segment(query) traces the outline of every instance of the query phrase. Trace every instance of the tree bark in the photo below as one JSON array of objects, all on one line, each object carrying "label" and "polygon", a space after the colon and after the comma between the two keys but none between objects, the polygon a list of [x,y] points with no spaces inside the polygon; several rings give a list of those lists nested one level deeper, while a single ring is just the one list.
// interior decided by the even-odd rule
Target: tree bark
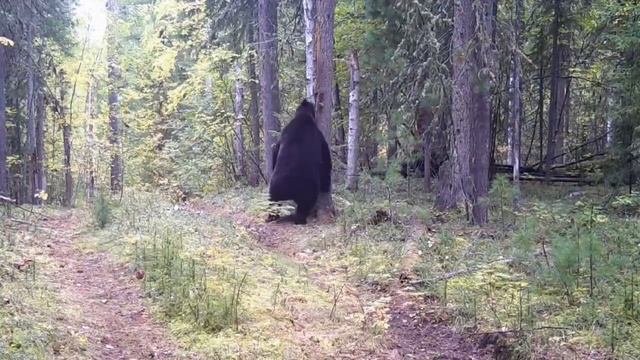
[{"label": "tree bark", "polygon": [[69,207],[73,204],[73,179],[71,169],[71,148],[72,144],[71,133],[71,124],[67,122],[63,125],[63,136],[64,158],[65,189],[64,206]]},{"label": "tree bark", "polygon": [[94,126],[97,116],[95,105],[96,103],[96,91],[97,89],[96,78],[92,75],[88,85],[88,89],[86,111],[87,124],[86,131],[86,144],[87,148],[86,152],[89,158],[87,180],[86,178],[87,200],[92,201],[95,197],[95,178],[96,164],[95,141]]},{"label": "tree bark", "polygon": [[314,99],[314,94],[316,77],[315,60],[315,56],[314,52],[315,48],[314,42],[315,28],[315,0],[303,0],[303,11],[305,27],[305,36],[306,76],[306,95],[308,100],[313,101]]},{"label": "tree bark", "polygon": [[351,77],[349,99],[349,119],[348,142],[347,171],[347,188],[352,191],[358,190],[358,176],[359,128],[359,102],[360,80],[360,69],[357,52],[354,48],[351,53],[349,61],[349,66]]},{"label": "tree bark", "polygon": [[558,132],[562,129],[561,118],[561,109],[564,96],[564,82],[561,78],[562,74],[561,65],[562,67],[562,54],[563,50],[559,42],[561,27],[561,22],[564,17],[561,0],[554,0],[554,17],[552,29],[552,45],[551,68],[551,97],[549,105],[548,120],[548,128],[547,151],[544,167],[547,181],[549,180],[551,167],[555,162],[555,157],[558,146]]},{"label": "tree bark", "polygon": [[264,120],[265,153],[264,154],[266,162],[265,169],[265,176],[270,180],[273,169],[273,160],[272,149],[276,142],[275,134],[281,130],[279,117],[280,113],[280,99],[278,73],[278,55],[277,12],[278,0],[258,0],[258,7],[259,31],[259,39],[261,59],[261,66],[260,81],[262,104],[262,112]]},{"label": "tree bark", "polygon": [[523,0],[515,0],[515,18],[512,45],[512,59],[511,92],[510,121],[512,130],[511,149],[513,172],[512,177],[515,188],[519,188],[520,172],[521,142],[522,106],[522,64],[520,52],[522,41],[522,27],[523,11],[524,7]]},{"label": "tree bark", "polygon": [[453,57],[452,75],[453,79],[452,104],[452,113],[454,136],[452,153],[453,169],[452,183],[440,186],[441,196],[439,203],[443,205],[456,204],[461,197],[465,202],[465,209],[470,202],[472,208],[472,220],[474,224],[481,225],[487,222],[487,207],[482,199],[488,192],[489,151],[491,128],[490,99],[490,80],[486,70],[492,64],[490,50],[494,8],[492,0],[484,0],[476,3],[472,0],[462,0],[454,4]]},{"label": "tree bark", "polygon": [[[26,164],[26,184],[27,188],[25,192],[25,201],[32,204],[36,202],[36,183],[35,179],[36,169],[36,128],[35,124],[36,111],[37,81],[35,74],[34,64],[32,60],[27,60],[27,104],[26,143],[24,156],[24,160]],[[30,59],[33,57],[33,27],[29,26],[27,37],[27,53]]]},{"label": "tree bark", "polygon": [[[334,75],[333,65],[334,43],[334,21],[336,4],[336,0],[324,0],[316,2],[315,52],[316,78],[315,90],[316,116],[316,122],[319,128],[328,144],[331,144],[331,127],[332,123],[331,119],[334,108],[333,103]],[[325,210],[333,214],[335,211],[330,191],[319,195],[317,205],[318,209]]]},{"label": "tree bark", "polygon": [[244,149],[244,132],[243,128],[244,116],[244,84],[242,76],[243,71],[241,61],[237,60],[235,64],[235,70],[236,74],[235,87],[234,112],[235,113],[234,136],[234,143],[236,163],[236,175],[238,179],[245,178],[246,176],[245,147]]},{"label": "tree bark", "polygon": [[316,14],[315,40],[316,72],[315,100],[316,106],[316,121],[327,142],[331,144],[331,123],[332,113],[334,108],[333,103],[334,77],[333,64],[334,42],[334,21],[336,2],[335,0],[324,0],[317,3]]},{"label": "tree bark", "polygon": [[391,115],[387,113],[386,115],[387,125],[387,166],[390,166],[391,162],[396,158],[397,150],[397,125],[395,121]]},{"label": "tree bark", "polygon": [[122,127],[120,115],[120,103],[119,94],[120,70],[117,57],[117,22],[119,14],[119,9],[118,0],[108,0],[107,5],[107,10],[109,14],[109,20],[107,32],[107,45],[108,51],[107,55],[108,75],[108,87],[109,123],[110,131],[109,140],[111,151],[110,184],[112,193],[122,192],[123,187],[123,163],[121,151],[122,149]]},{"label": "tree bark", "polygon": [[[334,117],[336,125],[336,133],[334,137],[334,143],[337,150],[338,155],[340,159],[343,163],[347,163],[347,151],[348,153],[347,144],[347,137],[342,119],[341,108],[341,101],[339,87],[337,80],[334,87]],[[335,72],[335,65],[334,70]]]},{"label": "tree bark", "polygon": [[433,109],[427,103],[419,103],[417,110],[417,116],[418,132],[422,137],[422,154],[424,161],[423,169],[424,177],[423,188],[425,192],[431,192],[432,188],[431,174],[432,172],[431,166],[433,138],[432,129],[434,116]]},{"label": "tree bark", "polygon": [[[36,174],[35,178],[36,182],[36,189],[39,194],[43,194],[47,192],[47,187],[45,163],[46,162],[45,153],[45,128],[46,110],[44,94],[40,91],[37,96],[36,117]],[[39,204],[42,204],[42,198],[38,197],[35,201]]]},{"label": "tree bark", "polygon": [[475,26],[479,31],[474,58],[474,81],[472,81],[473,106],[470,113],[472,117],[467,120],[471,122],[471,141],[470,168],[473,185],[471,194],[472,212],[472,222],[476,225],[484,225],[488,220],[488,208],[485,199],[488,194],[489,188],[490,148],[491,126],[491,81],[489,73],[493,63],[493,44],[491,40],[495,23],[495,0],[482,0],[473,4],[476,19],[481,22]]},{"label": "tree bark", "polygon": [[8,143],[6,123],[6,77],[7,73],[6,71],[8,63],[6,55],[5,46],[0,43],[0,195],[9,196],[9,183],[7,163],[7,153]]},{"label": "tree bark", "polygon": [[542,30],[541,32],[539,41],[540,43],[538,51],[539,53],[539,68],[538,75],[539,79],[538,86],[538,108],[539,134],[539,160],[542,165],[544,158],[544,100],[544,46],[545,36]]},{"label": "tree bark", "polygon": [[[251,48],[249,52],[247,62],[249,82],[249,94],[250,98],[249,109],[249,115],[251,119],[251,139],[252,143],[251,156],[252,170],[249,174],[249,183],[253,186],[258,186],[260,182],[260,177],[262,173],[261,167],[260,146],[260,134],[261,130],[259,114],[259,103],[258,78],[256,72],[256,63],[254,53],[256,39],[253,24],[250,24],[247,35]],[[254,18],[257,18],[257,9],[254,9]]]}]

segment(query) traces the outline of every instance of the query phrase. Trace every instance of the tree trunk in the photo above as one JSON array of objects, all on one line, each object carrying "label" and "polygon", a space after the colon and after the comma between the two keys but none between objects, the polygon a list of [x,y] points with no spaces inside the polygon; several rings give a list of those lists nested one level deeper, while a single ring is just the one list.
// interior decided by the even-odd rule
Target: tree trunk
[{"label": "tree trunk", "polygon": [[540,42],[538,52],[539,52],[538,91],[538,105],[537,112],[538,110],[539,132],[539,161],[541,165],[544,160],[544,155],[543,151],[544,147],[544,67],[544,47],[545,35],[541,29],[541,32],[539,42]]},{"label": "tree trunk", "polygon": [[613,115],[615,107],[615,102],[613,92],[612,90],[607,90],[606,95],[606,106],[607,112],[606,110],[605,143],[605,148],[610,149],[613,143],[613,135],[614,119]]},{"label": "tree trunk", "polygon": [[[334,87],[334,117],[336,125],[336,133],[334,137],[334,143],[338,153],[339,158],[343,163],[347,163],[347,136],[341,114],[341,103],[339,87],[337,80]],[[335,69],[335,63],[334,65],[334,71]]]},{"label": "tree trunk", "polygon": [[117,59],[117,27],[116,29],[119,9],[118,0],[108,0],[107,5],[107,10],[109,13],[109,19],[107,39],[107,45],[108,51],[107,55],[108,75],[108,87],[109,121],[110,131],[109,140],[111,151],[110,184],[112,193],[122,192],[123,186],[122,181],[123,177],[123,163],[121,151],[122,145],[121,139],[122,135],[122,126],[120,116],[120,106],[119,93],[120,71]]},{"label": "tree trunk", "polygon": [[[36,189],[39,194],[43,194],[47,192],[47,186],[45,164],[45,129],[46,109],[44,95],[41,91],[37,96],[37,105],[36,109],[37,113],[36,118],[36,174],[35,178],[36,182]],[[42,198],[38,197],[36,200],[38,204],[42,203]]]},{"label": "tree trunk", "polygon": [[66,122],[63,126],[63,136],[64,158],[65,189],[64,206],[69,207],[73,204],[73,180],[71,170],[71,148],[72,144],[71,139],[71,127],[70,123]]},{"label": "tree trunk", "polygon": [[334,21],[336,0],[324,0],[317,2],[315,35],[316,77],[315,97],[316,99],[316,121],[327,142],[331,145],[331,120],[333,109],[334,74],[333,67],[333,56],[334,48],[333,39]]},{"label": "tree trunk", "polygon": [[559,42],[561,23],[563,17],[561,0],[554,0],[554,17],[552,29],[552,46],[551,69],[551,96],[548,115],[548,128],[547,151],[544,168],[546,181],[548,182],[550,178],[550,171],[552,166],[555,162],[555,157],[557,148],[558,132],[561,128],[561,103],[563,102],[564,94],[563,82],[561,78],[562,72],[561,73],[562,48]]},{"label": "tree trunk", "polygon": [[68,84],[65,80],[64,75],[60,75],[60,79],[59,100],[60,101],[59,116],[63,123],[62,125],[63,145],[63,161],[64,167],[63,169],[65,181],[65,191],[63,201],[63,205],[66,207],[70,207],[72,203],[73,191],[73,180],[71,172],[71,125],[68,118],[67,120],[65,102],[66,104],[67,86]]},{"label": "tree trunk", "polygon": [[387,114],[385,114],[387,122],[387,166],[390,166],[391,162],[396,158],[397,150],[397,125],[395,120],[388,112]]},{"label": "tree trunk", "polygon": [[[260,146],[260,134],[261,130],[259,114],[259,103],[258,80],[256,72],[256,64],[253,51],[250,51],[248,57],[249,94],[250,96],[249,111],[249,115],[251,119],[251,139],[252,143],[251,156],[252,170],[249,174],[249,183],[253,186],[258,186],[260,182],[260,177],[262,173],[261,167]],[[253,25],[249,25],[248,38],[251,44],[255,43],[256,41]],[[251,45],[252,49],[250,50],[254,50],[255,45]],[[257,14],[254,9],[254,18]]]},{"label": "tree trunk", "polygon": [[454,4],[453,57],[452,77],[453,81],[452,104],[452,114],[454,130],[453,169],[452,183],[438,189],[444,192],[440,203],[445,205],[456,203],[461,196],[465,202],[465,209],[470,202],[472,208],[472,220],[474,224],[481,225],[487,222],[487,207],[482,199],[488,192],[489,151],[491,128],[490,99],[490,81],[485,68],[491,67],[490,50],[493,21],[493,0],[484,0],[475,5],[473,0],[462,0]]},{"label": "tree trunk", "polygon": [[86,178],[87,200],[92,201],[95,197],[95,176],[96,166],[95,143],[94,125],[97,117],[96,108],[95,109],[96,99],[97,81],[95,77],[91,76],[88,87],[86,111],[85,115],[87,120],[86,135],[86,144],[87,148],[86,152],[89,159],[87,180]]},{"label": "tree trunk", "polygon": [[315,60],[314,50],[315,50],[314,40],[315,30],[315,0],[303,0],[303,6],[305,29],[305,45],[306,67],[306,95],[308,100],[313,101],[314,99],[314,94],[316,77]]},{"label": "tree trunk", "polygon": [[[334,42],[334,23],[336,0],[323,0],[316,3],[315,43],[316,87],[315,85],[316,121],[319,128],[328,144],[331,144],[331,127],[332,123],[331,119],[334,108],[333,103],[334,75],[333,64]],[[325,210],[333,214],[335,211],[331,195],[331,191],[319,194],[317,209]]]},{"label": "tree trunk", "polygon": [[275,134],[281,130],[279,117],[280,113],[280,99],[278,73],[278,59],[277,8],[278,4],[277,0],[258,0],[258,7],[259,31],[259,39],[261,59],[261,66],[260,81],[262,104],[262,112],[264,120],[265,154],[266,165],[265,166],[265,176],[270,180],[273,169],[273,160],[272,149],[276,142]]},{"label": "tree trunk", "polygon": [[349,99],[349,120],[348,143],[347,170],[347,188],[352,191],[358,190],[358,166],[359,136],[359,102],[360,80],[360,70],[358,58],[356,50],[352,50],[349,64],[349,68],[351,76]]},{"label": "tree trunk", "polygon": [[418,132],[422,137],[422,154],[424,161],[423,169],[424,177],[423,188],[425,192],[431,192],[432,188],[431,175],[432,171],[431,167],[432,151],[432,146],[433,138],[432,131],[434,115],[433,110],[427,103],[419,103],[417,110],[417,116]]},{"label": "tree trunk", "polygon": [[453,126],[452,173],[450,177],[452,184],[448,186],[441,186],[442,190],[448,192],[451,199],[442,199],[442,204],[457,204],[460,200],[469,201],[473,187],[470,176],[470,156],[471,146],[470,142],[472,113],[472,100],[471,81],[474,76],[473,59],[472,50],[470,46],[475,30],[474,14],[471,0],[462,0],[454,4],[454,26],[452,38],[453,57],[452,72],[452,114]]},{"label": "tree trunk", "polygon": [[240,60],[237,60],[235,64],[236,77],[235,84],[235,88],[234,111],[235,115],[234,136],[234,142],[236,165],[236,177],[239,179],[246,177],[246,164],[245,159],[244,136],[243,126],[244,118],[244,85],[242,75],[243,70]]},{"label": "tree trunk", "polygon": [[491,80],[489,75],[491,66],[493,65],[491,36],[495,23],[495,0],[483,0],[472,5],[476,13],[474,17],[481,22],[475,26],[479,29],[479,38],[476,42],[476,46],[474,58],[474,74],[470,84],[472,88],[473,103],[468,120],[471,124],[471,141],[470,168],[473,185],[471,194],[472,212],[472,222],[476,225],[484,225],[488,220],[488,209],[485,199],[488,194],[489,188],[490,149],[491,127]]},{"label": "tree trunk", "polygon": [[6,70],[8,63],[4,45],[0,45],[0,195],[9,196],[9,184],[7,162],[7,147],[8,143],[6,121],[6,77],[7,73]]},{"label": "tree trunk", "polygon": [[523,9],[524,7],[523,0],[515,0],[515,19],[512,43],[512,70],[510,120],[512,131],[511,148],[513,171],[512,177],[515,188],[519,188],[520,170],[521,142],[522,106],[522,63],[520,54],[522,41],[522,37],[521,33],[522,29]]},{"label": "tree trunk", "polygon": [[[24,160],[26,164],[26,184],[27,188],[25,192],[25,201],[29,203],[35,203],[36,185],[35,177],[36,165],[36,128],[35,124],[36,111],[37,81],[33,61],[29,60],[27,63],[27,106],[26,143],[23,162]],[[33,56],[32,46],[33,38],[33,29],[30,25],[27,36],[27,53],[29,57]]]}]

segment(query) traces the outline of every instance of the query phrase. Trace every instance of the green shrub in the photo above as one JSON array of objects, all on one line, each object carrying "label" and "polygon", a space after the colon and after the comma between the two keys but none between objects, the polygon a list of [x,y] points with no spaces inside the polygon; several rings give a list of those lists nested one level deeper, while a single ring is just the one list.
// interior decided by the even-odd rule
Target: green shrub
[{"label": "green shrub", "polygon": [[112,212],[111,205],[109,201],[103,192],[100,192],[93,205],[92,212],[94,223],[98,228],[103,229],[111,220],[112,216]]}]

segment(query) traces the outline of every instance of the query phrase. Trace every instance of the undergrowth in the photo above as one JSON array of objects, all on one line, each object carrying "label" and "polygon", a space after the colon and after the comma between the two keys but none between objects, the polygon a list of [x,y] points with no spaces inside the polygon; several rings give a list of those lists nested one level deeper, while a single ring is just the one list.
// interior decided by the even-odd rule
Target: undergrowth
[{"label": "undergrowth", "polygon": [[635,194],[619,196],[608,202],[606,197],[566,188],[556,189],[549,198],[531,197],[527,191],[522,194],[517,211],[513,211],[514,197],[518,195],[508,182],[495,181],[489,199],[493,224],[480,231],[461,223],[452,222],[440,226],[436,238],[423,239],[421,246],[424,255],[417,269],[422,275],[425,291],[438,299],[442,311],[449,313],[458,325],[481,333],[496,332],[511,340],[511,358],[561,356],[601,356],[606,353],[622,358],[640,358],[640,306],[638,286],[638,267],[640,260],[640,227]]},{"label": "undergrowth", "polygon": [[66,332],[61,323],[60,304],[54,290],[47,281],[51,267],[42,251],[49,236],[46,232],[36,225],[37,217],[31,210],[8,207],[1,207],[0,213],[0,359],[25,360],[50,358],[52,353],[62,357],[72,358],[84,353],[86,349],[86,340],[83,336]]},{"label": "undergrowth", "polygon": [[[252,202],[259,203],[259,194],[242,190],[199,202],[211,207],[204,210],[171,204],[159,196],[140,192],[125,197],[122,203],[113,208],[113,221],[103,229],[94,233],[96,238],[85,246],[109,250],[131,264],[132,270],[139,276],[145,294],[157,308],[157,314],[168,321],[172,332],[180,342],[190,349],[211,358],[296,358],[307,357],[314,348],[324,354],[334,354],[363,331],[363,319],[346,312],[345,301],[340,292],[343,286],[338,280],[327,279],[328,283],[316,284],[310,279],[309,272],[315,271],[261,247],[245,227],[238,225],[231,219],[212,212],[242,205],[246,214]],[[321,341],[314,343],[294,332],[290,325],[303,322],[307,330]]]}]

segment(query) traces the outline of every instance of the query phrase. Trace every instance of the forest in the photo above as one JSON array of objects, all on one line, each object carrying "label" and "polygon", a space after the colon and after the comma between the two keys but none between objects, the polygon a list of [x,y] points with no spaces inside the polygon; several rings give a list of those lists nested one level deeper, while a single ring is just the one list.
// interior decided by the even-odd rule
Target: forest
[{"label": "forest", "polygon": [[627,0],[0,0],[0,359],[640,359],[640,3]]}]

